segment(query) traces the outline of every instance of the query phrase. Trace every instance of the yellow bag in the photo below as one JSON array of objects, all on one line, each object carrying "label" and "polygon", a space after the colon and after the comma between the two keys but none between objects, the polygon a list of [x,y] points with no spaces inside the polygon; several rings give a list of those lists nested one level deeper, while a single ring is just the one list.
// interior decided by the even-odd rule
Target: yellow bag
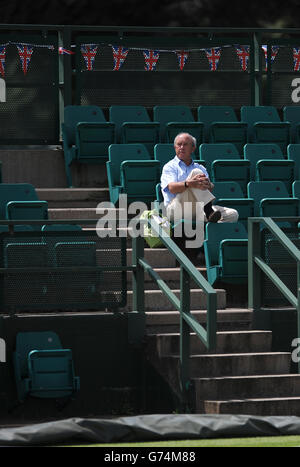
[{"label": "yellow bag", "polygon": [[[157,224],[161,226],[166,235],[171,236],[171,225],[169,221],[166,217],[161,217],[157,210],[145,210],[140,217],[140,219],[145,220],[153,219]],[[163,246],[163,243],[155,232],[151,228],[148,224],[144,224],[144,236],[145,240],[150,247],[151,248],[155,248]]]}]

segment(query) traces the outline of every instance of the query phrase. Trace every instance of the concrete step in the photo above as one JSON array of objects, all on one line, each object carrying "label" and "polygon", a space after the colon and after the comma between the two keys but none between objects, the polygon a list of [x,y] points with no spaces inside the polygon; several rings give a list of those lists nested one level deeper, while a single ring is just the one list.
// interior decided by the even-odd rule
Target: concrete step
[{"label": "concrete step", "polygon": [[[68,208],[64,207],[65,208],[49,208],[48,211],[49,219],[61,220],[65,220],[69,219],[71,220],[76,219],[80,219],[84,220],[87,219],[91,219],[98,220],[106,214],[101,212],[97,212],[97,207],[90,207],[86,208],[80,207],[72,207]],[[111,215],[110,219],[113,219],[118,216],[118,210],[115,208],[108,208],[106,215]]]},{"label": "concrete step", "polygon": [[109,191],[107,187],[102,187],[100,188],[37,188],[36,191],[40,200],[44,200],[48,202],[49,208],[96,208],[98,204],[104,201],[109,201]]},{"label": "concrete step", "polygon": [[[267,352],[271,350],[272,340],[272,331],[252,330],[246,331],[225,331],[217,333],[217,345],[214,352],[219,354],[226,353],[255,352]],[[156,352],[159,358],[160,357],[179,353],[180,339],[180,333],[168,333],[166,334],[149,334],[147,337],[147,345],[148,351]],[[208,353],[207,348],[195,333],[190,333],[190,350],[191,354],[199,354]]]},{"label": "concrete step", "polygon": [[219,401],[209,400],[204,402],[204,411],[208,414],[246,414],[260,416],[300,416],[300,396],[297,397],[282,397],[249,399],[245,400],[227,400]]},{"label": "concrete step", "polygon": [[[172,289],[180,287],[180,268],[153,268],[154,270],[167,285]],[[144,279],[145,287],[148,290],[158,289],[158,286],[149,275],[148,273],[145,273]],[[128,287],[131,287],[132,283],[132,277],[133,273],[131,271],[127,273]],[[206,273],[206,268],[202,267],[201,269],[200,267],[196,269],[206,278],[207,274]],[[191,281],[191,287],[196,287],[195,281]],[[158,259],[162,259],[159,256]],[[171,257],[171,262],[173,259]]]},{"label": "concrete step", "polygon": [[[162,291],[158,290],[145,290],[145,311],[171,311],[175,309],[173,305]],[[200,289],[191,289],[190,292],[191,301],[190,305],[192,310],[207,310],[207,303],[206,294]],[[217,297],[217,309],[224,309],[226,306],[226,294],[225,290],[221,289],[216,289]],[[127,296],[127,305],[125,309],[128,311],[132,311],[133,295],[133,291],[128,291]],[[179,298],[180,294],[180,290],[174,288],[173,293]]]},{"label": "concrete step", "polygon": [[[245,308],[228,308],[224,309],[217,309],[217,328],[219,331],[234,330],[248,330],[251,328],[253,312],[249,309]],[[150,311],[146,312],[146,328],[147,334],[162,333],[170,333],[179,331],[180,316],[178,311],[163,311]],[[192,310],[193,315],[204,327],[207,320],[207,310]]]},{"label": "concrete step", "polygon": [[[291,358],[290,352],[252,352],[250,353],[212,354],[192,355],[189,360],[190,374],[191,378],[202,377],[239,376],[270,374],[280,374],[289,373]],[[168,367],[168,373],[174,375],[178,374],[179,362],[179,356],[174,355],[161,358],[164,368]]]},{"label": "concrete step", "polygon": [[286,396],[291,397],[298,397],[300,393],[300,374],[278,374],[276,375],[259,375],[237,376],[210,378],[198,378],[193,380],[196,399],[196,412],[200,413],[204,411],[204,407],[205,401],[214,401],[237,400],[259,398],[278,398]]},{"label": "concrete step", "polygon": [[[155,248],[151,249],[146,247],[144,250],[144,259],[154,268],[176,268],[176,259],[168,249],[164,248]],[[127,248],[127,260],[128,264],[132,264],[132,248]]]}]

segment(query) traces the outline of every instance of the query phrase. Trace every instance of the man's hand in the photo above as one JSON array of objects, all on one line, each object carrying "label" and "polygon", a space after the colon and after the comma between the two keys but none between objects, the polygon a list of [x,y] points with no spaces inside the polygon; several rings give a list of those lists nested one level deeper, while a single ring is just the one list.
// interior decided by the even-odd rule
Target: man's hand
[{"label": "man's hand", "polygon": [[198,174],[193,177],[189,178],[186,182],[188,186],[186,187],[185,182],[170,182],[168,186],[169,189],[172,194],[182,193],[186,188],[191,188],[195,188],[203,190],[207,190],[212,191],[214,187],[214,186],[207,177],[203,174]]},{"label": "man's hand", "polygon": [[189,187],[193,188],[197,188],[203,190],[207,190],[205,189],[211,190],[213,186],[207,177],[203,174],[198,174],[188,180]]}]

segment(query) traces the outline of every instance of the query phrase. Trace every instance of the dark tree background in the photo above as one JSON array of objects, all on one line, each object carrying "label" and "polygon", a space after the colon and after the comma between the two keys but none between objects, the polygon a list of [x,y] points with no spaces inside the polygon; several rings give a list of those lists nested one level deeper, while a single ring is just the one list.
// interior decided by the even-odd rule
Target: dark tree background
[{"label": "dark tree background", "polygon": [[266,0],[262,2],[252,1],[233,0],[229,1],[217,0],[99,0],[38,0],[34,1],[22,0],[0,0],[0,15],[2,24],[50,24],[114,26],[143,26],[210,27],[246,27],[299,28],[300,2],[296,0],[281,2]]}]

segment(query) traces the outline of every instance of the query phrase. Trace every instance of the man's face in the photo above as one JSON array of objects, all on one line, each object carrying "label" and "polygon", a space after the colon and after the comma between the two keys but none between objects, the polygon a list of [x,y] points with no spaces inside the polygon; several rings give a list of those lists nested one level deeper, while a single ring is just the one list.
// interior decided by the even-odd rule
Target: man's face
[{"label": "man's face", "polygon": [[175,143],[175,151],[178,158],[185,162],[189,162],[191,158],[191,154],[195,151],[195,147],[191,139],[188,135],[182,135],[178,137],[177,136]]}]

